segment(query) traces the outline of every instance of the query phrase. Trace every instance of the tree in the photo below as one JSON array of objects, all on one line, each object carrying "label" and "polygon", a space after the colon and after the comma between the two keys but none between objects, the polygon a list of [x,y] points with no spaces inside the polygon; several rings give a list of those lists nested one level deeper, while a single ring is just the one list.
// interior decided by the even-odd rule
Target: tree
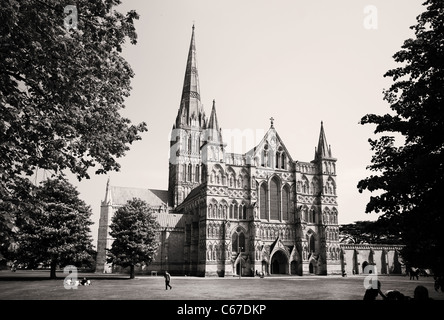
[{"label": "tree", "polygon": [[138,198],[134,198],[127,202],[124,206],[120,207],[112,218],[112,222],[110,225],[110,234],[114,239],[111,247],[108,251],[108,257],[107,262],[115,264],[125,268],[130,266],[130,279],[134,279],[135,266],[141,263],[148,265],[152,262],[155,253],[159,245],[157,237],[157,231],[160,226],[156,219],[152,214],[149,205],[144,201]]},{"label": "tree", "polygon": [[343,241],[350,241],[357,244],[401,244],[402,240],[399,233],[395,231],[395,227],[389,222],[382,217],[376,221],[357,221],[351,224],[340,225],[340,236]]},{"label": "tree", "polygon": [[21,263],[34,267],[41,263],[50,265],[50,278],[56,278],[56,270],[57,266],[75,265],[79,267],[85,264],[90,267],[94,260],[94,251],[92,247],[92,240],[90,227],[93,223],[90,218],[92,213],[91,208],[84,203],[79,197],[79,192],[67,181],[63,179],[47,180],[42,182],[36,192],[36,197],[40,202],[40,207],[29,215],[18,215],[16,223],[18,230],[16,259]]},{"label": "tree", "polygon": [[[124,156],[133,142],[141,139],[140,133],[147,130],[145,122],[135,125],[118,113],[125,107],[124,99],[130,95],[131,88],[130,83],[135,74],[126,60],[120,54],[128,38],[131,44],[137,43],[134,21],[140,16],[134,11],[123,14],[115,10],[120,0],[19,0],[1,0],[0,8],[0,97],[0,204],[7,202],[16,207],[36,202],[33,196],[33,186],[29,179],[38,169],[45,170],[55,176],[62,176],[64,171],[71,171],[78,179],[89,178],[88,169],[95,168],[95,174],[103,174],[109,171],[118,171],[120,166],[116,159]],[[6,229],[10,224],[11,218],[0,221]]]},{"label": "tree", "polygon": [[381,134],[376,140],[368,139],[374,154],[368,169],[376,173],[360,181],[357,186],[360,192],[367,190],[371,192],[378,190],[381,194],[370,197],[365,212],[382,212],[384,218],[399,228],[405,249],[400,253],[407,264],[418,267],[431,268],[436,275],[444,275],[444,218],[441,200],[444,190],[444,32],[444,2],[439,0],[429,0],[424,3],[426,10],[417,17],[417,24],[411,27],[415,34],[415,38],[406,40],[402,46],[401,50],[394,55],[394,60],[402,65],[386,72],[385,77],[391,77],[394,82],[389,89],[384,91],[384,98],[390,105],[392,112],[384,115],[367,114],[361,120],[361,124],[376,124],[375,134]]}]

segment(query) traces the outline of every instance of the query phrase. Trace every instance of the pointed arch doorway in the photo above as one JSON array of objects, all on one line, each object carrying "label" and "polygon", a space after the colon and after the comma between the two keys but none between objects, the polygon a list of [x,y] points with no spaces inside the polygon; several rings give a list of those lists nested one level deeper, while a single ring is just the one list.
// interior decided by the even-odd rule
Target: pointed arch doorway
[{"label": "pointed arch doorway", "polygon": [[271,274],[288,274],[288,257],[283,251],[279,250],[273,254],[271,261]]}]

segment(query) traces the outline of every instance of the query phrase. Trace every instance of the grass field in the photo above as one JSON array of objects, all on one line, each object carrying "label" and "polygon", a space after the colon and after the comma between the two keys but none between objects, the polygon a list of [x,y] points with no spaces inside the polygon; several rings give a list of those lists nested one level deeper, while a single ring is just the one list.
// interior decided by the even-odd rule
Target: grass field
[{"label": "grass field", "polygon": [[338,276],[271,276],[263,278],[242,278],[234,277],[220,278],[172,277],[172,290],[166,290],[163,276],[138,276],[134,279],[130,280],[128,275],[82,273],[78,274],[79,279],[85,276],[92,281],[92,286],[79,286],[75,289],[65,289],[64,280],[67,275],[59,272],[54,280],[49,280],[49,271],[21,271],[13,272],[4,269],[0,274],[0,309],[5,310],[15,310],[14,315],[19,318],[28,318],[44,312],[45,317],[59,317],[65,315],[84,315],[100,317],[104,319],[133,316],[150,318],[160,316],[168,320],[201,318],[212,319],[261,319],[298,318],[308,313],[318,317],[333,317],[349,318],[364,315],[391,317],[411,316],[419,310],[422,316],[430,315],[435,316],[444,309],[444,293],[434,291],[434,279],[423,277],[418,280],[410,280],[405,276],[379,276],[383,292],[396,289],[408,296],[412,297],[416,285],[425,285],[433,301],[424,306],[418,305],[412,300],[400,305],[379,301],[371,302],[363,301],[365,276],[356,275],[343,278]]},{"label": "grass field", "polygon": [[[362,300],[365,289],[364,285],[365,275],[356,275],[343,278],[338,276],[271,276],[263,278],[240,278],[236,277],[218,278],[183,277],[172,277],[173,290],[165,290],[164,280],[162,276],[137,276],[132,280],[126,275],[96,274],[92,273],[78,274],[79,278],[86,277],[92,281],[92,286],[80,286],[75,289],[64,289],[64,279],[67,275],[60,271],[56,280],[49,280],[49,271],[31,271],[19,270],[14,273],[8,270],[2,270],[0,274],[0,300],[218,300],[222,299],[227,300]],[[398,289],[402,294],[412,297],[416,285],[424,285],[429,291],[430,297],[436,300],[444,300],[444,293],[435,291],[433,285],[433,277],[422,277],[418,280],[410,280],[405,276],[378,276],[382,284],[382,291]]]}]

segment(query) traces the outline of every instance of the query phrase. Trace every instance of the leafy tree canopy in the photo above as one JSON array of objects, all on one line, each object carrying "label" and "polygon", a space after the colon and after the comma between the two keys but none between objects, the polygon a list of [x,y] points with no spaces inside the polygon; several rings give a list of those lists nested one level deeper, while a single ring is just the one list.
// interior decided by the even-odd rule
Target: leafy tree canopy
[{"label": "leafy tree canopy", "polygon": [[134,267],[139,264],[144,263],[147,265],[151,263],[159,244],[157,236],[157,231],[160,226],[152,212],[150,206],[144,201],[137,198],[127,201],[127,204],[118,209],[112,218],[112,222],[110,226],[110,234],[114,239],[112,246],[108,251],[108,257],[107,262],[115,264],[124,267],[130,267],[130,278],[134,278]]},{"label": "leafy tree canopy", "polygon": [[92,240],[90,227],[93,223],[90,218],[92,213],[91,208],[84,203],[79,197],[79,192],[67,181],[63,179],[48,180],[42,183],[36,191],[36,196],[40,202],[39,208],[27,215],[17,215],[16,225],[18,229],[16,259],[30,267],[34,267],[41,263],[51,266],[51,277],[56,278],[55,270],[57,266],[75,265],[80,267],[84,264],[91,267],[95,252],[92,247]]},{"label": "leafy tree canopy", "polygon": [[[36,202],[33,193],[33,186],[29,179],[38,169],[46,170],[54,176],[63,176],[63,171],[71,171],[78,179],[89,178],[88,169],[93,169],[96,174],[103,174],[109,171],[118,171],[120,166],[116,159],[124,156],[133,142],[141,139],[140,133],[147,130],[145,122],[135,125],[128,119],[121,116],[119,112],[125,107],[124,100],[131,93],[130,79],[134,77],[133,69],[121,55],[125,43],[137,44],[134,22],[140,16],[134,11],[123,14],[114,9],[120,4],[120,0],[0,0],[0,205],[0,209],[4,215],[0,221],[0,240],[5,243],[11,239],[11,209],[24,213],[32,209]],[[75,10],[64,12],[67,6],[75,7]]]},{"label": "leafy tree canopy", "polygon": [[[376,124],[375,134],[381,134],[379,138],[369,141],[374,154],[368,169],[376,173],[358,182],[359,192],[367,190],[372,192],[378,190],[381,194],[370,197],[366,212],[381,212],[384,218],[400,227],[403,242],[406,246],[401,254],[406,263],[419,267],[432,268],[435,274],[444,274],[444,220],[440,200],[444,191],[444,6],[444,2],[439,0],[429,0],[424,3],[426,10],[417,17],[417,24],[411,27],[415,33],[415,38],[406,40],[399,51],[393,57],[401,66],[388,71],[384,76],[392,78],[393,83],[389,89],[384,92],[384,98],[390,105],[392,112],[384,115],[367,114],[361,120],[361,124]],[[394,135],[402,137],[398,141]]]},{"label": "leafy tree canopy", "polygon": [[376,221],[357,221],[351,224],[340,225],[340,234],[341,242],[347,243],[364,244],[402,244],[402,239],[400,236],[400,230],[396,231],[396,227],[382,217]]}]

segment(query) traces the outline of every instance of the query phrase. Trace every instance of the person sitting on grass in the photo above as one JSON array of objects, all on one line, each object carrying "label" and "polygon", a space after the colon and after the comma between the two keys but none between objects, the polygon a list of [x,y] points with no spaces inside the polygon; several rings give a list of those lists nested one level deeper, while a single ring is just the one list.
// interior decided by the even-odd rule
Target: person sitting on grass
[{"label": "person sitting on grass", "polygon": [[80,284],[85,286],[87,285],[91,285],[91,281],[89,280],[85,277],[80,281]]}]

